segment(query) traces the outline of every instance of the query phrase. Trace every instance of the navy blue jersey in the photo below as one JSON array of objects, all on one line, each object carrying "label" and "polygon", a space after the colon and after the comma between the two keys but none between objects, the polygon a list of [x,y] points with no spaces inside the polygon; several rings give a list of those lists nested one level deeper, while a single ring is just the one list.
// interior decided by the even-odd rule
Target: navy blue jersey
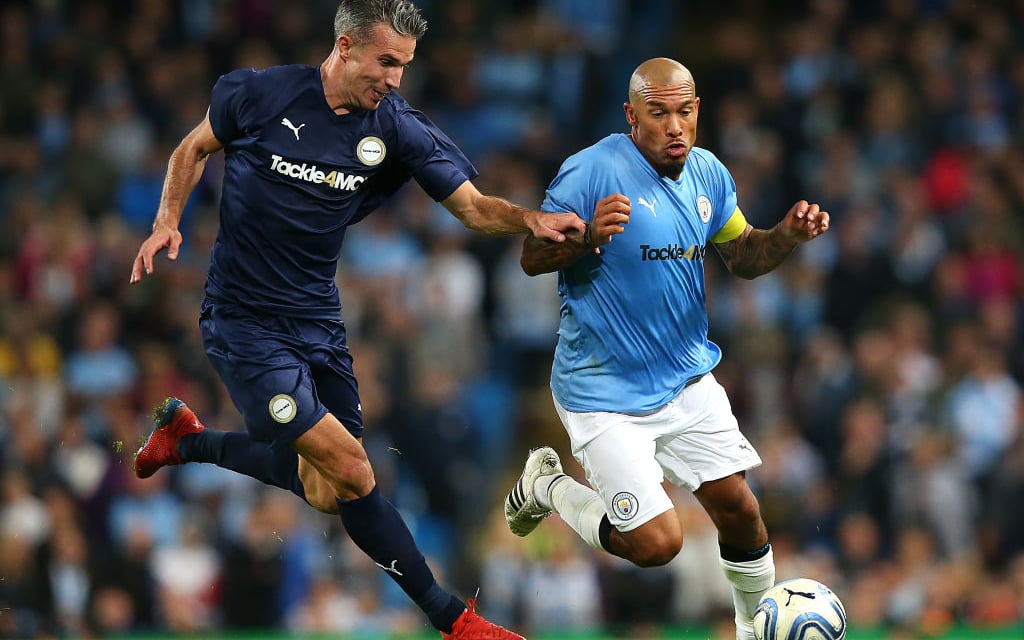
[{"label": "navy blue jersey", "polygon": [[222,76],[213,87],[209,117],[215,136],[225,146],[226,161],[218,234],[212,253],[205,294],[211,299],[237,303],[274,314],[315,319],[338,318],[340,305],[335,279],[337,262],[347,227],[366,217],[412,177],[434,200],[441,201],[478,173],[470,162],[445,134],[397,94],[389,94],[376,109],[337,115],[327,104],[318,66],[288,65],[261,70],[241,69]]}]

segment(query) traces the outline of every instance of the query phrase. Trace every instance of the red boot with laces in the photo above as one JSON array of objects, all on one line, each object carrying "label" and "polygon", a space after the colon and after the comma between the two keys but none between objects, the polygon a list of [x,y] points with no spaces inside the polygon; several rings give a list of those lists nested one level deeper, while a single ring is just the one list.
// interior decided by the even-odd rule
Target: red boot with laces
[{"label": "red boot with laces", "polygon": [[141,479],[150,477],[163,466],[180,464],[184,462],[177,453],[177,444],[181,436],[191,433],[199,433],[205,429],[196,416],[181,400],[169,397],[153,411],[154,430],[136,453],[134,459],[134,468],[136,476]]},{"label": "red boot with laces", "polygon": [[442,640],[526,640],[523,637],[502,627],[490,622],[475,612],[476,598],[467,599],[467,608],[455,622],[451,633],[441,632]]}]

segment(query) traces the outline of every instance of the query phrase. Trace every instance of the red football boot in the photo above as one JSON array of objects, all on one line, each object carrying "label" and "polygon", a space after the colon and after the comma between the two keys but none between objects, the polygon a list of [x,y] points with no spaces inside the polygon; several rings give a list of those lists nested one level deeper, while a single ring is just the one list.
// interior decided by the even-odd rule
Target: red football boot
[{"label": "red football boot", "polygon": [[469,598],[467,602],[467,608],[455,622],[451,633],[441,632],[442,640],[525,640],[522,636],[490,622],[481,616],[475,613],[476,598]]},{"label": "red football boot", "polygon": [[169,397],[162,404],[155,408],[153,413],[154,429],[145,442],[136,453],[134,459],[134,468],[136,476],[141,479],[150,477],[160,468],[167,465],[176,465],[184,463],[177,451],[177,443],[182,435],[201,432],[205,429],[196,416],[180,399]]}]

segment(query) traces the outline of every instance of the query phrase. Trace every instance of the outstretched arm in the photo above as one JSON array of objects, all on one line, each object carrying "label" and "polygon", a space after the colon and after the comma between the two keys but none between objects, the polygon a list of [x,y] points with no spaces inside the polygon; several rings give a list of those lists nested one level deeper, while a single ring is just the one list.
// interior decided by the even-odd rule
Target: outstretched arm
[{"label": "outstretched arm", "polygon": [[523,208],[501,198],[481,194],[471,182],[466,181],[441,203],[468,228],[486,235],[508,235],[528,232],[537,238],[557,243],[565,242],[566,234],[574,231],[582,233],[586,224],[574,213],[551,213]]},{"label": "outstretched arm", "polygon": [[153,261],[156,254],[167,247],[169,260],[175,260],[182,240],[178,227],[185,203],[201,176],[209,155],[221,149],[224,145],[214,136],[208,111],[202,122],[185,137],[171,154],[160,200],[150,236],[142,244],[133,264],[130,282],[135,283],[141,281],[143,274],[150,275],[153,271]]},{"label": "outstretched arm", "polygon": [[613,236],[624,232],[624,225],[628,223],[631,206],[629,199],[621,194],[612,194],[599,201],[595,208],[593,219],[582,232],[575,230],[566,234],[568,241],[558,244],[536,238],[527,238],[524,242],[520,263],[525,273],[531,276],[556,271],[567,266],[589,252],[600,253],[600,247],[610,243]]},{"label": "outstretched arm", "polygon": [[799,244],[809,241],[829,229],[829,214],[821,210],[818,204],[810,204],[802,200],[792,206],[782,221],[768,230],[756,229],[748,224],[745,230],[735,239],[714,245],[731,273],[742,278],[753,279],[776,268],[786,259]]}]

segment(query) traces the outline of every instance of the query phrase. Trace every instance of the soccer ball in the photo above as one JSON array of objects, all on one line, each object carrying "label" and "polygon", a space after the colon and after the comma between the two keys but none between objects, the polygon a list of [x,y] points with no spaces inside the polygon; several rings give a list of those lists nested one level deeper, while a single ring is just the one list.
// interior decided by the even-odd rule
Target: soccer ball
[{"label": "soccer ball", "polygon": [[843,640],[846,632],[846,615],[844,606],[837,596],[826,586],[810,578],[797,578],[778,583],[767,591],[761,599],[753,617],[754,636],[758,640]]}]

